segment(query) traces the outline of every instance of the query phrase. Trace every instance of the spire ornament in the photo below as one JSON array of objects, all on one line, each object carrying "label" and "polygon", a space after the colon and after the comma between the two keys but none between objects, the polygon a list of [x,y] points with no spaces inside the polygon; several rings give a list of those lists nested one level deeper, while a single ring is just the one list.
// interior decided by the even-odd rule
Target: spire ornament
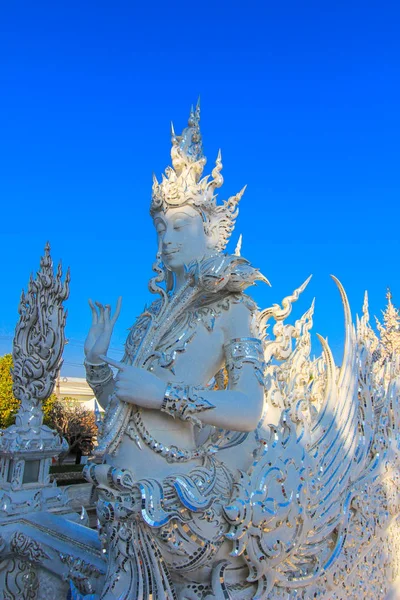
[{"label": "spire ornament", "polygon": [[196,209],[202,216],[207,234],[214,233],[216,241],[216,249],[220,251],[224,250],[232,233],[239,210],[238,205],[245,191],[245,187],[238,193],[222,203],[218,205],[215,190],[223,186],[222,166],[222,157],[220,149],[211,175],[202,176],[206,162],[206,158],[203,153],[202,137],[200,129],[200,105],[198,101],[195,110],[192,106],[187,126],[179,136],[175,134],[174,127],[171,123],[171,138],[172,146],[171,151],[172,167],[168,167],[162,177],[161,184],[153,174],[152,200],[150,209],[150,213],[153,218],[158,211],[163,211],[180,206],[189,205]]},{"label": "spire ornament", "polygon": [[61,263],[54,275],[49,243],[47,243],[36,277],[30,276],[27,293],[22,291],[18,312],[20,317],[16,327],[13,345],[13,394],[21,402],[15,424],[2,431],[0,437],[0,517],[47,508],[63,509],[68,499],[50,481],[49,470],[52,459],[68,449],[67,442],[55,431],[43,424],[42,402],[52,394],[58,373],[61,367],[65,338],[64,330],[67,316],[62,303],[68,298],[70,276],[68,271],[63,282]]}]

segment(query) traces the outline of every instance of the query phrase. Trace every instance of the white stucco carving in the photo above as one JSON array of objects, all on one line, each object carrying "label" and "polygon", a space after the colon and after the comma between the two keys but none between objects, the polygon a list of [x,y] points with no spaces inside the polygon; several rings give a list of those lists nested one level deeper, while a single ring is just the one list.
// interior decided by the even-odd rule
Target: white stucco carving
[{"label": "white stucco carving", "polygon": [[42,402],[50,396],[54,388],[55,380],[60,368],[62,354],[65,342],[64,329],[66,316],[63,305],[69,294],[69,271],[63,283],[60,264],[55,276],[48,243],[36,277],[30,279],[27,293],[22,292],[19,308],[20,317],[16,329],[13,346],[13,394],[21,403],[16,418],[16,423],[0,433],[0,519],[37,510],[64,510],[68,500],[66,496],[50,481],[49,470],[52,458],[57,456],[68,447],[66,441],[43,423]]},{"label": "white stucco carving", "polygon": [[159,296],[136,321],[127,339],[124,358],[119,364],[105,356],[121,303],[112,317],[110,306],[91,303],[92,325],[86,345],[88,381],[105,410],[96,461],[85,468],[88,480],[97,486],[100,534],[107,552],[108,568],[101,599],[209,600],[213,598],[239,599],[384,597],[397,573],[389,539],[398,526],[399,362],[395,352],[377,361],[379,342],[369,325],[367,305],[354,327],[345,291],[335,277],[344,307],[345,346],[341,368],[336,367],[327,341],[320,337],[323,353],[317,360],[310,357],[313,306],[293,325],[286,321],[308,280],[279,304],[260,311],[245,292],[256,280],[267,280],[240,255],[241,242],[233,255],[222,254],[234,226],[243,191],[220,205],[214,192],[223,185],[221,153],[210,177],[202,177],[205,164],[199,123],[200,109],[196,106],[181,137],[172,132],[172,163],[160,183],[154,178],[151,212],[160,242],[149,290]]},{"label": "white stucco carving", "polygon": [[[87,379],[105,413],[97,412],[100,439],[95,458],[85,469],[86,479],[96,487],[99,533],[50,512],[50,502],[42,513],[28,498],[19,510],[2,491],[1,582],[12,600],[19,598],[17,589],[23,589],[24,598],[52,598],[68,592],[73,600],[267,600],[393,598],[395,581],[399,579],[399,442],[400,362],[398,352],[397,314],[391,302],[378,338],[370,326],[367,297],[361,315],[354,323],[342,283],[333,278],[343,302],[345,341],[341,367],[336,366],[327,341],[321,337],[322,355],[313,359],[311,349],[314,304],[294,324],[290,322],[292,307],[309,283],[308,279],[280,302],[260,311],[246,291],[255,281],[269,281],[241,255],[241,238],[233,255],[224,254],[244,191],[219,204],[215,192],[223,185],[221,152],[210,177],[203,177],[204,165],[198,106],[191,112],[188,126],[179,137],[172,131],[172,163],[160,183],[154,178],[151,213],[159,239],[149,290],[155,297],[130,330],[121,363],[106,356],[113,329],[122,306],[119,299],[113,315],[110,306],[91,302],[92,324],[85,344]],[[21,323],[17,329],[16,365],[21,347],[28,360],[29,377],[22,379],[23,365],[15,374],[15,389],[21,396],[20,437],[5,431],[1,442],[2,478],[12,493],[21,493],[27,453],[33,443],[36,458],[47,456],[46,440],[41,448],[34,445],[38,435],[44,435],[40,412],[40,388],[32,382],[42,377],[46,394],[52,387],[62,347],[63,315],[60,307],[68,286],[50,276],[48,251],[37,283],[31,284],[32,300],[22,299]],[[56,310],[40,312],[41,287],[54,291]],[[39,336],[29,316],[32,305],[50,326]],[[14,463],[11,471],[3,465],[12,450]]]},{"label": "white stucco carving", "polygon": [[49,246],[47,244],[36,278],[31,278],[27,293],[22,294],[19,309],[20,318],[16,328],[13,352],[13,393],[21,402],[15,424],[0,433],[0,597],[9,600],[42,600],[66,597],[72,580],[82,593],[101,588],[104,575],[104,563],[97,535],[83,525],[89,521],[84,510],[80,516],[71,508],[68,494],[50,481],[49,471],[51,460],[66,449],[66,442],[55,432],[43,424],[42,402],[52,393],[61,362],[64,340],[65,315],[63,304],[69,293],[69,273],[63,282],[60,265],[54,276]]}]

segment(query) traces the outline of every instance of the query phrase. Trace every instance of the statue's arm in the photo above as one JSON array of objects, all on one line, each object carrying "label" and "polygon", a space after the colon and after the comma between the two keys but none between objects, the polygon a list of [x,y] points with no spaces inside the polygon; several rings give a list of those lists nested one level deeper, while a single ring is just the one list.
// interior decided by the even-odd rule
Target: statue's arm
[{"label": "statue's arm", "polygon": [[224,335],[224,347],[225,361],[228,374],[228,385],[226,390],[211,391],[206,394],[206,398],[216,407],[203,413],[200,418],[204,424],[209,424],[231,430],[246,431],[251,431],[255,429],[262,415],[264,402],[263,367],[263,356],[261,342],[254,337],[252,325],[252,314],[244,303],[232,304],[223,319],[222,324]]},{"label": "statue's arm", "polygon": [[[199,394],[215,408],[208,410],[199,414],[199,418],[202,423],[211,425],[229,430],[248,432],[253,431],[256,427],[262,416],[264,398],[262,386],[258,383],[253,381],[253,375],[249,366],[244,366],[241,376],[241,384],[234,386],[229,386],[228,390],[208,391]],[[245,388],[244,382],[247,380],[248,384]]]},{"label": "statue's arm", "polygon": [[251,314],[249,310],[244,304],[232,304],[222,323],[224,335],[224,349],[226,365],[229,377],[227,390],[210,390],[196,386],[188,386],[172,383],[168,385],[161,409],[168,413],[175,418],[186,419],[196,423],[207,424],[226,429],[247,432],[255,429],[262,415],[264,400],[263,369],[263,355],[261,342],[253,336],[251,324]]},{"label": "statue's arm", "polygon": [[[161,410],[175,419],[186,420],[198,425],[207,424],[226,429],[247,432],[255,429],[263,413],[264,393],[262,370],[263,355],[260,341],[253,337],[251,322],[252,316],[250,310],[242,303],[232,304],[221,322],[224,340],[225,359],[229,375],[228,389],[224,390],[210,390],[205,387],[173,382],[166,382],[145,369],[131,366],[109,359],[107,362],[119,370],[114,386],[111,369],[108,375],[105,371],[94,386],[93,375],[88,376],[88,381],[102,406],[106,405],[110,393],[114,391],[119,400],[154,410]],[[98,389],[99,384],[103,389]]]}]

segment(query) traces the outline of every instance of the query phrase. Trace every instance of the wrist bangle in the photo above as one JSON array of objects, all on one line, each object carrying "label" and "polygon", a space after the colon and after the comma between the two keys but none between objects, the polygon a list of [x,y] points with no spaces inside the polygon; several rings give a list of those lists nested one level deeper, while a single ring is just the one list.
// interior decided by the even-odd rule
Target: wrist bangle
[{"label": "wrist bangle", "polygon": [[195,425],[202,428],[202,423],[195,415],[198,413],[215,408],[216,407],[212,404],[200,394],[207,389],[200,386],[193,386],[176,383],[168,383],[160,410],[168,414],[174,418],[178,418],[183,421],[188,421]]},{"label": "wrist bangle", "polygon": [[86,371],[86,378],[89,385],[92,389],[96,396],[101,395],[104,387],[108,383],[113,379],[113,373],[110,367],[107,363],[103,363],[96,365],[94,365],[86,361],[84,363]]}]

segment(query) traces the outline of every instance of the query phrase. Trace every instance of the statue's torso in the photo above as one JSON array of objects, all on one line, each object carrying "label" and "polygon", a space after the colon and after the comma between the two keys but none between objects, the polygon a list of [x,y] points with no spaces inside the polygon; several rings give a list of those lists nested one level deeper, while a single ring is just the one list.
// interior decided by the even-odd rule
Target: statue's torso
[{"label": "statue's torso", "polygon": [[[212,384],[214,376],[224,365],[224,344],[229,333],[229,322],[231,306],[237,303],[250,300],[242,294],[231,294],[213,301],[207,301],[184,312],[163,338],[156,349],[160,356],[155,357],[148,365],[149,370],[165,382],[184,382],[184,384],[206,386]],[[115,455],[106,461],[115,466],[131,469],[136,479],[148,477],[161,478],[172,472],[188,472],[201,462],[198,458],[187,462],[169,464],[166,460],[143,443],[139,446],[129,433],[129,427]],[[207,426],[200,432],[190,423],[176,419],[158,410],[141,409],[141,417],[145,427],[157,441],[165,445],[172,445],[189,450],[194,450],[206,437],[211,428]],[[135,339],[133,346],[139,346],[141,335],[136,335],[137,327],[132,329],[127,341],[128,350],[133,337]],[[134,359],[135,348],[131,348],[124,359],[130,364]],[[139,328],[145,331],[140,317],[138,321]]]}]

